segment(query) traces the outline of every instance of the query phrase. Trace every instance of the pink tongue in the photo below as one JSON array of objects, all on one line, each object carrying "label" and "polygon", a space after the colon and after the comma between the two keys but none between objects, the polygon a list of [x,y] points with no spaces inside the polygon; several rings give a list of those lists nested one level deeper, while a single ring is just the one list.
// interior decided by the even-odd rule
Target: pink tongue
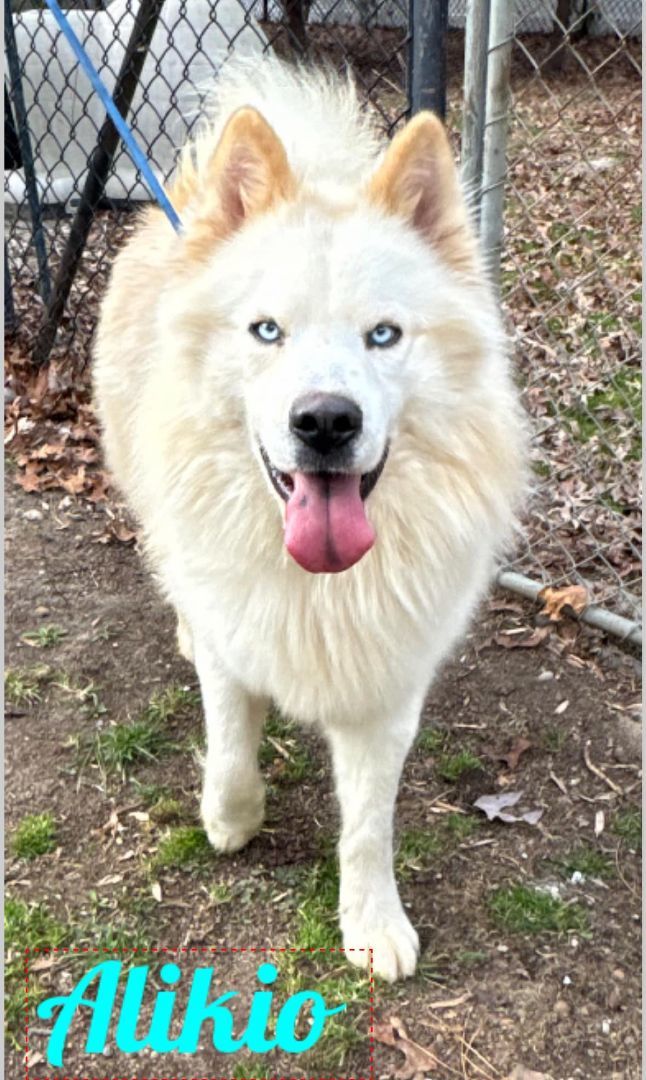
[{"label": "pink tongue", "polygon": [[346,570],[360,559],[373,545],[375,538],[374,530],[366,518],[360,492],[361,477],[357,475],[332,475],[325,477],[316,474],[294,473],[293,477],[294,489],[287,504],[285,514],[285,542],[288,551],[300,566],[313,573],[331,573]]}]

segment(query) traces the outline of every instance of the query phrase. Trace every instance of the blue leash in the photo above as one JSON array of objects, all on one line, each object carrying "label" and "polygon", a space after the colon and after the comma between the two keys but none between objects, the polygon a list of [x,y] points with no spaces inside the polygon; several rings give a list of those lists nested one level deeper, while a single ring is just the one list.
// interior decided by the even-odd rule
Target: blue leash
[{"label": "blue leash", "polygon": [[111,96],[66,17],[60,8],[57,0],[46,0],[47,5],[71,47],[80,65],[85,72],[119,133],[128,151],[136,166],[141,173],[149,190],[165,213],[174,229],[179,233],[182,227],[180,218],[153,172],[140,148],[135,140],[131,129],[117,109]]}]

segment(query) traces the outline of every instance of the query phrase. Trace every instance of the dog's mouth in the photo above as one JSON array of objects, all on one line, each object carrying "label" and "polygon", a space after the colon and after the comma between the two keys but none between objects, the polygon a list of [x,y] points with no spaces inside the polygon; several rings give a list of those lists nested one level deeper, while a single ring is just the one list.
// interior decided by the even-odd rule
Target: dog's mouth
[{"label": "dog's mouth", "polygon": [[356,563],[374,545],[375,533],[365,514],[364,502],[374,488],[383,470],[388,454],[388,445],[375,468],[365,474],[324,471],[297,471],[288,474],[276,468],[260,443],[260,453],[271,483],[285,505],[285,544],[292,557],[305,569],[314,573],[331,573],[343,571]]}]

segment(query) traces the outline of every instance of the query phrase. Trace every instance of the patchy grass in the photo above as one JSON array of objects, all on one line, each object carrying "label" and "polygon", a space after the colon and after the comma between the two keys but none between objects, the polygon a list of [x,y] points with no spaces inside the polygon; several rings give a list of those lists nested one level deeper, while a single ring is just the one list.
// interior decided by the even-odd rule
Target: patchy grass
[{"label": "patchy grass", "polygon": [[[12,1044],[17,1047],[24,1044],[25,1006],[25,981],[24,962],[25,950],[61,946],[67,941],[69,931],[52,916],[43,903],[27,904],[12,897],[6,897],[4,912],[5,952],[5,1026],[7,1035]],[[43,994],[37,978],[30,976],[30,1009],[33,1010]]]},{"label": "patchy grass", "polygon": [[273,707],[269,713],[266,722],[263,741],[260,748],[259,758],[261,766],[275,765],[276,780],[295,783],[314,773],[317,765],[308,750],[299,739],[295,725],[282,717]]},{"label": "patchy grass", "polygon": [[172,719],[177,719],[192,713],[201,706],[201,697],[199,693],[189,687],[176,684],[172,684],[162,691],[152,696],[142,718],[147,719],[150,723],[160,724]]},{"label": "patchy grass", "polygon": [[124,780],[136,764],[158,759],[163,753],[177,749],[177,745],[170,740],[164,730],[164,725],[168,720],[182,717],[193,711],[199,702],[199,695],[186,687],[173,685],[154,695],[139,717],[133,720],[113,724],[105,730],[90,735],[82,734],[74,739],[77,751],[77,767],[81,769],[89,765],[97,766],[103,777],[118,776]]},{"label": "patchy grass", "polygon": [[454,783],[465,773],[472,770],[482,768],[482,763],[480,759],[469,750],[462,750],[454,754],[446,754],[441,757],[438,766],[439,775],[448,782]]},{"label": "patchy grass", "polygon": [[185,809],[183,805],[177,798],[170,796],[161,796],[150,806],[149,813],[151,819],[158,824],[170,824],[175,823],[181,820],[185,813]]},{"label": "patchy grass", "polygon": [[615,876],[615,869],[609,857],[601,852],[592,848],[580,847],[561,859],[555,860],[555,864],[567,879],[571,878],[573,873],[578,872],[586,878],[595,878],[607,881]]},{"label": "patchy grass", "polygon": [[499,927],[509,933],[565,933],[569,931],[576,931],[583,935],[589,933],[588,914],[581,905],[574,903],[568,904],[561,899],[526,885],[522,884],[495,889],[489,899],[489,909]]},{"label": "patchy grass", "polygon": [[234,898],[234,891],[230,885],[224,882],[216,882],[210,886],[208,890],[209,900],[214,904],[221,905],[230,903]]},{"label": "patchy grass", "polygon": [[43,648],[49,648],[59,644],[68,631],[57,625],[46,625],[32,631],[27,631],[21,635],[21,640],[34,647]]},{"label": "patchy grass", "polygon": [[204,830],[196,826],[177,826],[169,830],[160,840],[157,851],[152,860],[153,869],[175,869],[185,867],[202,867],[217,858]]},{"label": "patchy grass", "polygon": [[560,727],[556,725],[549,725],[544,728],[541,740],[545,749],[550,753],[555,754],[560,753],[567,741],[568,737],[568,731],[564,727]]},{"label": "patchy grass", "polygon": [[309,869],[306,873],[300,892],[297,909],[297,931],[293,944],[295,948],[323,948],[336,947],[340,944],[337,920],[339,877],[337,855],[328,855]]},{"label": "patchy grass", "polygon": [[6,668],[4,676],[5,700],[16,706],[29,706],[42,701],[42,689],[52,676],[52,669],[47,665],[38,665],[30,668]]},{"label": "patchy grass", "polygon": [[448,837],[453,838],[457,843],[461,843],[478,831],[483,823],[480,819],[466,814],[451,813],[442,819],[442,827]]},{"label": "patchy grass", "polygon": [[624,840],[628,847],[639,852],[642,846],[642,819],[640,811],[635,808],[630,808],[617,814],[612,824],[612,831],[623,840]]},{"label": "patchy grass", "polygon": [[441,853],[444,848],[444,842],[437,828],[432,829],[424,828],[408,828],[401,833],[397,849],[396,864],[396,871],[400,877],[405,878],[415,871],[419,872],[425,868],[427,862],[430,857]]},{"label": "patchy grass", "polygon": [[[298,949],[339,947],[340,941],[337,913],[339,876],[336,855],[329,855],[324,857],[307,871],[301,886],[297,910],[297,931],[293,946]],[[302,1058],[309,1076],[324,1075],[332,1069],[338,1071],[342,1070],[348,1055],[352,1049],[365,1039],[365,1032],[357,1022],[352,1023],[346,1013],[328,1020],[319,1044]],[[359,1005],[359,1015],[365,1013],[369,996],[369,980],[367,974],[352,967],[341,954],[338,964],[332,959],[336,954],[329,954],[320,962],[322,966],[316,981],[320,981],[327,1002],[331,1005],[342,1003]],[[280,978],[280,987],[287,997],[312,986],[312,975],[302,953],[287,953],[284,958]]]},{"label": "patchy grass", "polygon": [[[612,374],[605,385],[594,390],[583,400],[582,404],[562,410],[561,414],[573,437],[578,441],[586,443],[596,435],[601,436],[609,446],[613,447],[613,436],[616,425],[617,414],[628,414],[634,427],[631,434],[633,444],[629,455],[638,457],[641,451],[641,439],[639,435],[642,415],[642,377],[638,370],[626,367]],[[600,321],[598,317],[590,316],[588,332],[591,339],[596,340],[596,335],[617,328],[607,322]]]},{"label": "patchy grass", "polygon": [[481,822],[473,816],[451,813],[434,821],[432,828],[410,828],[402,832],[397,846],[396,865],[397,874],[403,878],[407,878],[414,872],[419,872],[427,868],[430,859],[445,854],[468,838],[481,827]]},{"label": "patchy grass", "polygon": [[447,733],[443,730],[436,728],[428,727],[420,730],[417,736],[415,744],[416,749],[425,754],[433,755],[440,752],[445,748],[447,739]]},{"label": "patchy grass", "polygon": [[100,688],[91,680],[83,686],[78,683],[66,673],[62,673],[52,685],[74,698],[79,703],[81,716],[87,720],[96,720],[106,714],[107,710],[100,697]]},{"label": "patchy grass", "polygon": [[54,820],[50,812],[25,816],[14,831],[11,841],[12,852],[19,857],[30,860],[54,850],[56,846],[56,828]]},{"label": "patchy grass", "polygon": [[94,734],[88,738],[82,736],[76,737],[77,755],[77,765],[79,770],[91,764],[97,767],[103,777],[118,776],[123,780],[134,766],[144,761],[153,761],[158,759],[163,752],[174,748],[157,724],[144,716],[138,720],[114,724],[106,730]]}]

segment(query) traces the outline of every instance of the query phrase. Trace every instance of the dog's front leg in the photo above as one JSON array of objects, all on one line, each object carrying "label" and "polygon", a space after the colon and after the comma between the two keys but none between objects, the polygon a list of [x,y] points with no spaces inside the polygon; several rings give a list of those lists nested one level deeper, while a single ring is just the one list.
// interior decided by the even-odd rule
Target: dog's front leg
[{"label": "dog's front leg", "polygon": [[195,662],[201,687],[206,723],[207,745],[201,810],[204,827],[215,850],[232,852],[242,847],[259,831],[264,815],[264,785],[258,765],[258,751],[268,704],[266,699],[253,698],[225,671],[212,648],[200,639],[195,641]]},{"label": "dog's front leg", "polygon": [[369,721],[357,726],[335,727],[327,732],[333,755],[337,793],[341,807],[342,827],[339,849],[340,863],[340,923],[348,959],[358,966],[367,967],[369,956],[367,948],[373,948],[374,973],[390,981],[414,974],[419,947],[417,935],[404,911],[398,892],[393,868],[393,823],[395,802],[403,763],[417,729],[421,700],[416,698],[414,706],[404,710],[394,718]]}]

